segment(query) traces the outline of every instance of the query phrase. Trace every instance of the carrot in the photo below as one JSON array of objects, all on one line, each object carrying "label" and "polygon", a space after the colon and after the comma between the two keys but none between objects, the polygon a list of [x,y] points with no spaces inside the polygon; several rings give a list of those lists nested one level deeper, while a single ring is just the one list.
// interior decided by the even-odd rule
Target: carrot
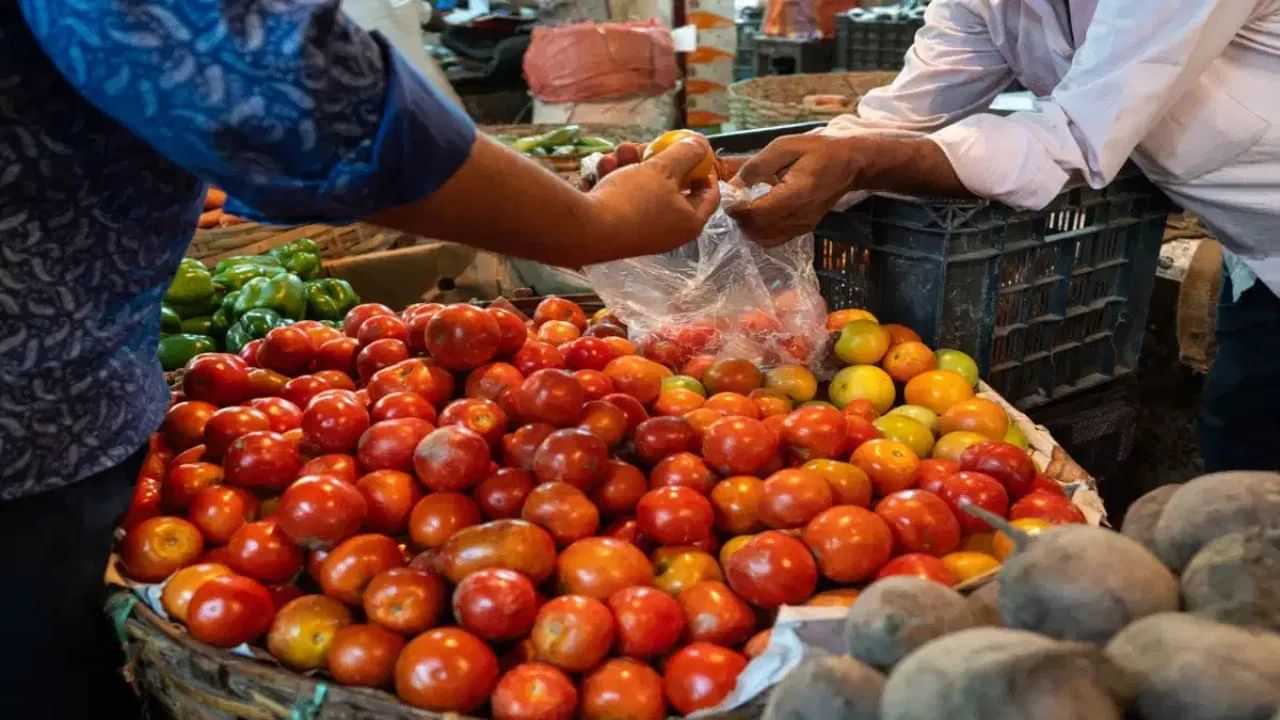
[{"label": "carrot", "polygon": [[204,202],[204,210],[208,211],[222,208],[225,204],[227,196],[225,192],[215,187],[210,187],[207,192]]},{"label": "carrot", "polygon": [[224,213],[221,220],[221,226],[225,227],[242,224],[248,221],[239,216]]},{"label": "carrot", "polygon": [[197,227],[201,229],[205,229],[218,227],[223,217],[223,213],[221,209],[214,209],[201,213]]}]

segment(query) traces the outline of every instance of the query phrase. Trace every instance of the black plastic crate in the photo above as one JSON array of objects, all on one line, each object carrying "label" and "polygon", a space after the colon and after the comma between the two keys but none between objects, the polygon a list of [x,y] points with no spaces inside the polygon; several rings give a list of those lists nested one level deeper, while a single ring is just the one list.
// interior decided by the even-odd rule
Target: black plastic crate
[{"label": "black plastic crate", "polygon": [[833,307],[866,306],[887,322],[903,323],[917,330],[931,346],[957,348],[973,355],[988,382],[1009,401],[1027,409],[1110,381],[1136,369],[1161,241],[1170,204],[1163,194],[1131,165],[1108,187],[1097,191],[1081,184],[1070,187],[1043,211],[1027,212],[984,201],[934,201],[879,194],[845,212],[829,214],[817,232],[816,261],[825,296]]},{"label": "black plastic crate", "polygon": [[1123,497],[1130,493],[1137,457],[1135,451],[1137,442],[1141,406],[1136,379],[1131,376],[1121,381],[1046,404],[1031,411],[1029,415],[1034,422],[1045,427],[1073,460],[1097,479],[1106,506],[1113,514],[1111,520],[1117,524],[1131,499]]},{"label": "black plastic crate", "polygon": [[924,24],[924,8],[914,3],[904,3],[900,5],[872,8],[859,8],[836,15],[836,48],[835,65],[837,69],[852,71],[881,70],[899,70],[903,67],[905,54],[913,43],[915,34]]},{"label": "black plastic crate", "polygon": [[754,37],[755,76],[821,73],[832,71],[835,49],[835,44],[833,40],[819,39],[802,40],[767,36],[758,32]]}]

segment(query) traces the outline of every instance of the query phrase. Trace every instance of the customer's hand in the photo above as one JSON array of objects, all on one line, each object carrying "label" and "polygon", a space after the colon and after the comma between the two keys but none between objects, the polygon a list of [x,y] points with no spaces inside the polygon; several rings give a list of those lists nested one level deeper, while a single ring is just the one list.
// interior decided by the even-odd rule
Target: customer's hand
[{"label": "customer's hand", "polygon": [[689,187],[683,187],[683,180],[704,158],[708,148],[705,142],[687,140],[675,144],[643,163],[633,162],[610,173],[590,193],[592,219],[588,221],[592,234],[599,239],[602,257],[596,261],[660,253],[673,249],[696,239],[706,222],[718,207],[720,199],[718,185],[709,179],[698,179]]},{"label": "customer's hand", "polygon": [[860,164],[856,145],[848,140],[815,134],[779,137],[742,166],[732,183],[744,187],[765,183],[773,185],[769,193],[751,202],[727,209],[752,239],[766,246],[776,245],[812,231],[826,214],[854,186]]},{"label": "customer's hand", "polygon": [[[620,143],[613,152],[605,155],[600,161],[596,169],[596,178],[584,178],[584,189],[590,189],[593,184],[606,177],[617,169],[641,162],[647,144],[639,143]],[[717,177],[723,180],[727,180],[735,175],[748,158],[744,156],[717,156],[715,164]]]}]

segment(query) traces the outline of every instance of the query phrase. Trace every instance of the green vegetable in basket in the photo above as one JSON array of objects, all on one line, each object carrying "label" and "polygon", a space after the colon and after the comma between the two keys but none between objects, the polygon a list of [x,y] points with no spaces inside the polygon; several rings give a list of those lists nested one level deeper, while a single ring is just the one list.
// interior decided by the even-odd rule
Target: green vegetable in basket
[{"label": "green vegetable in basket", "polygon": [[204,315],[185,319],[181,321],[180,332],[184,334],[206,335],[212,337],[212,331],[213,323],[211,315]]},{"label": "green vegetable in basket", "polygon": [[360,299],[350,284],[345,280],[334,278],[325,278],[306,283],[307,318],[321,320],[341,320],[348,311],[360,303]]},{"label": "green vegetable in basket", "polygon": [[162,304],[160,314],[160,329],[162,333],[176,333],[181,332],[181,318],[173,308],[167,305]]},{"label": "green vegetable in basket", "polygon": [[224,271],[213,274],[213,281],[217,286],[222,287],[229,291],[236,291],[240,289],[250,280],[257,277],[265,277],[269,278],[278,276],[287,272],[285,268],[279,265],[266,265],[258,263],[240,263],[228,266]]},{"label": "green vegetable in basket", "polygon": [[219,307],[224,298],[220,290],[202,297],[191,303],[183,303],[167,301],[163,304],[177,314],[180,319],[185,319],[209,315]]},{"label": "green vegetable in basket", "polygon": [[544,156],[555,148],[566,145],[572,145],[577,139],[580,133],[580,128],[576,125],[567,125],[542,134],[518,139],[512,144],[513,148],[523,153]]},{"label": "green vegetable in basket", "polygon": [[268,308],[254,308],[245,312],[239,319],[228,328],[225,338],[225,344],[227,352],[238,353],[249,341],[264,337],[270,330],[291,324],[291,320]]},{"label": "green vegetable in basket", "polygon": [[215,290],[211,274],[205,266],[198,261],[187,258],[181,262],[164,296],[164,302],[176,306],[180,305],[191,306],[197,304],[211,296]]},{"label": "green vegetable in basket", "polygon": [[289,319],[300,320],[305,317],[307,301],[304,283],[298,276],[291,273],[286,273],[272,278],[255,278],[247,282],[241,289],[232,309],[232,315],[237,318],[243,317],[247,311],[257,308],[264,308],[272,310]]},{"label": "green vegetable in basket", "polygon": [[602,152],[603,153],[611,152],[616,149],[616,144],[609,140],[598,136],[587,136],[579,139],[575,144],[579,151],[586,153]]},{"label": "green vegetable in basket", "polygon": [[227,331],[232,323],[232,319],[230,311],[224,308],[220,307],[212,314],[209,334],[216,339],[220,340],[225,337]]},{"label": "green vegetable in basket", "polygon": [[157,351],[157,355],[164,370],[171,371],[184,367],[191,358],[198,354],[217,351],[217,345],[213,338],[204,335],[183,333],[167,335],[160,339]]},{"label": "green vegetable in basket", "polygon": [[282,268],[283,266],[278,259],[270,255],[263,255],[259,256],[235,256],[221,260],[216,264],[212,274],[216,275],[220,274],[236,266],[249,264],[270,267]]},{"label": "green vegetable in basket", "polygon": [[287,271],[296,275],[303,280],[311,280],[318,276],[321,268],[321,260],[319,256],[319,247],[314,241],[308,238],[303,238],[270,250],[269,255],[278,259]]}]

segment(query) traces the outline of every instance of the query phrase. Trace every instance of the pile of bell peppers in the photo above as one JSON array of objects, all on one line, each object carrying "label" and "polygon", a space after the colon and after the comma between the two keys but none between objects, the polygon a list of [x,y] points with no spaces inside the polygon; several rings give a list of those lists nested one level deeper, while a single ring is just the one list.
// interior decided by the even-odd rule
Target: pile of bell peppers
[{"label": "pile of bell peppers", "polygon": [[197,354],[223,350],[237,354],[249,341],[263,337],[272,329],[305,319],[316,320],[337,326],[349,310],[361,301],[347,280],[320,277],[321,261],[315,241],[301,239],[276,248],[261,256],[238,256],[222,260],[211,270],[198,260],[183,259],[163,299],[158,357],[166,372],[182,367]]}]

